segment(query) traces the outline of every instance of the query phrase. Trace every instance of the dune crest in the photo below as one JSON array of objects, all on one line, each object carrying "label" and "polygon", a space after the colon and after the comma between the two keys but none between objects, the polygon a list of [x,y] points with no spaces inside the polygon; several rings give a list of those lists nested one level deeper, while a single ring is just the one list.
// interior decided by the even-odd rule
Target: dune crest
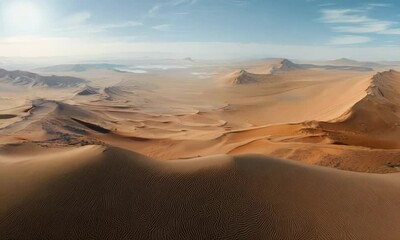
[{"label": "dune crest", "polygon": [[271,70],[271,74],[282,72],[297,70],[304,69],[304,68],[302,65],[296,64],[287,59],[282,59],[276,64],[274,64]]},{"label": "dune crest", "polygon": [[367,95],[340,117],[331,122],[321,123],[320,126],[325,131],[336,132],[330,136],[346,144],[364,146],[378,148],[400,148],[400,143],[397,136],[400,136],[400,116],[398,113],[400,110],[400,73],[392,70],[380,73],[378,73],[371,79],[371,83],[366,91]]}]

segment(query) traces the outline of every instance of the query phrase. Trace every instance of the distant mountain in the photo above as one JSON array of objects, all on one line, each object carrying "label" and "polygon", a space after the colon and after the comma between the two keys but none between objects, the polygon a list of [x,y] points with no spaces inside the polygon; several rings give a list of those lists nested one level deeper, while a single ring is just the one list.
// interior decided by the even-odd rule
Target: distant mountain
[{"label": "distant mountain", "polygon": [[[307,69],[319,69],[334,70],[355,71],[363,72],[367,71],[371,71],[375,70],[371,67],[363,66],[360,63],[356,62],[360,65],[355,65],[353,61],[354,60],[348,60],[341,62],[337,61],[338,65],[333,64],[327,65],[305,64],[300,64],[294,63],[291,61],[287,59],[283,59],[276,64],[272,66],[271,74],[296,70]],[[369,64],[372,65],[372,63]],[[341,63],[343,64],[338,64]]]},{"label": "distant mountain", "polygon": [[281,59],[283,60],[279,60],[275,65],[274,64],[271,70],[271,73],[283,72],[302,69],[306,68],[304,66],[300,64],[296,64],[287,59]]},{"label": "distant mountain", "polygon": [[64,76],[43,76],[34,73],[22,71],[8,71],[0,68],[0,82],[4,82],[16,85],[32,86],[33,87],[38,86],[42,86],[54,88],[72,87],[76,87],[81,85],[87,82],[86,80],[80,78]]},{"label": "distant mountain", "polygon": [[[318,69],[335,70],[356,71],[373,71],[372,67],[363,66],[359,65],[354,65],[353,61],[351,60],[341,62],[339,62],[343,64],[337,65],[325,65],[303,64],[298,64],[294,63],[287,59],[282,59],[276,64],[272,67],[271,74],[296,70],[307,69]],[[350,64],[353,63],[353,65]]]},{"label": "distant mountain", "polygon": [[104,69],[113,70],[117,68],[121,68],[126,66],[122,65],[112,64],[108,64],[102,63],[104,64],[67,64],[50,66],[42,68],[35,69],[36,71],[43,72],[82,72],[93,69]]},{"label": "distant mountain", "polygon": [[274,78],[274,76],[287,72],[302,70],[322,69],[329,70],[357,71],[373,71],[373,69],[369,67],[357,66],[347,66],[325,65],[303,64],[294,63],[287,59],[278,59],[265,67],[263,72],[259,71],[259,67],[257,68],[258,72],[255,72],[243,70],[237,71],[227,75],[221,78],[224,83],[234,85],[240,85],[264,82]]},{"label": "distant mountain", "polygon": [[187,57],[183,59],[185,61],[194,62],[194,61],[191,57]]},{"label": "distant mountain", "polygon": [[381,64],[376,62],[361,62],[354,60],[346,58],[342,58],[338,59],[329,61],[327,61],[324,63],[328,65],[343,66],[353,66],[366,67],[373,68],[381,67],[385,66]]},{"label": "distant mountain", "polygon": [[381,64],[385,66],[400,66],[400,61],[382,61],[378,63]]}]

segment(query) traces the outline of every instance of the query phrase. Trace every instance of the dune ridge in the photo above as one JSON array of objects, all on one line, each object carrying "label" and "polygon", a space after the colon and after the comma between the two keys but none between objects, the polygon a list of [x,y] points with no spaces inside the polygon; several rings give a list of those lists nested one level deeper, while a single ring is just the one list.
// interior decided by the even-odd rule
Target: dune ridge
[{"label": "dune ridge", "polygon": [[329,65],[307,64],[299,64],[283,58],[277,60],[275,59],[271,62],[262,62],[257,64],[257,66],[249,66],[249,68],[244,69],[227,74],[218,79],[223,83],[230,85],[243,85],[255,83],[264,83],[269,81],[267,80],[273,80],[278,79],[283,80],[290,74],[294,74],[303,75],[307,72],[311,72],[316,70],[333,71],[365,72],[371,72],[375,70],[371,67],[364,66],[344,65]]},{"label": "dune ridge", "polygon": [[340,117],[329,122],[323,122],[318,126],[325,131],[331,133],[330,137],[345,144],[363,146],[377,148],[399,148],[400,144],[398,138],[400,132],[398,128],[400,125],[400,116],[398,113],[400,110],[400,73],[390,69],[389,71],[378,73],[372,77],[370,86],[366,89],[367,95],[353,106]]},{"label": "dune ridge", "polygon": [[[295,63],[285,59],[266,59],[254,62],[202,67],[202,60],[193,62],[193,66],[181,69],[149,70],[148,74],[123,73],[95,66],[59,66],[61,70],[67,69],[74,78],[85,79],[85,83],[75,86],[60,85],[56,87],[4,77],[0,82],[4,94],[0,98],[0,239],[305,239],[396,239],[400,238],[399,223],[400,186],[399,179],[400,73],[393,70],[374,74],[365,66],[331,66]],[[198,78],[193,73],[208,73],[216,78]]]},{"label": "dune ridge", "polygon": [[83,79],[74,77],[62,76],[42,76],[34,73],[22,71],[8,71],[0,68],[0,81],[17,85],[27,86],[38,87],[42,86],[56,88],[73,87],[77,87],[87,82]]},{"label": "dune ridge", "polygon": [[[304,139],[306,141],[311,138],[315,138],[317,135],[331,143],[356,146],[362,146],[376,148],[392,149],[399,148],[400,141],[398,141],[400,121],[400,116],[398,113],[400,110],[400,73],[393,70],[378,73],[371,78],[364,95],[348,109],[341,113],[339,111],[336,117],[328,121],[313,121],[296,124],[302,131],[305,136]],[[254,129],[272,129],[269,127],[258,126]],[[289,135],[299,135],[294,132]],[[281,129],[285,128],[282,125]],[[302,138],[295,138],[298,140]]]}]

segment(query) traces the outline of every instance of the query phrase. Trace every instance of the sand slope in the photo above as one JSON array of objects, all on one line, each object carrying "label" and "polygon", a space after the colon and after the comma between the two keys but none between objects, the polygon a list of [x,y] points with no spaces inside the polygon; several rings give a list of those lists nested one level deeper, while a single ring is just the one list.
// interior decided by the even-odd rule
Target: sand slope
[{"label": "sand slope", "polygon": [[[255,239],[399,239],[400,214],[397,210],[400,203],[399,175],[373,175],[345,172],[317,167],[300,165],[295,163],[254,155],[246,155],[234,157],[221,156],[181,161],[158,162],[134,153],[113,148],[88,147],[72,151],[71,155],[57,154],[50,157],[37,157],[18,162],[7,160],[0,163],[1,177],[10,181],[1,181],[1,192],[7,192],[0,199],[1,206],[0,217],[0,234],[3,239],[154,239],[236,239],[240,238]],[[8,197],[15,195],[18,199],[17,204],[8,205]],[[19,185],[18,181],[27,182],[27,185]],[[49,169],[48,164],[56,166]],[[18,180],[13,180],[18,173]]]},{"label": "sand slope", "polygon": [[[394,91],[398,79],[395,71],[379,74],[373,77],[368,73],[301,69],[276,74],[268,81],[257,84],[246,84],[217,88],[212,92],[205,92],[193,87],[200,83],[186,82],[178,80],[153,87],[151,80],[144,85],[136,85],[129,83],[108,87],[94,95],[76,95],[76,90],[71,92],[71,99],[58,101],[42,99],[33,101],[33,105],[1,111],[3,118],[0,122],[4,128],[0,129],[0,142],[4,144],[30,142],[46,145],[58,144],[71,145],[106,144],[138,152],[159,160],[183,159],[218,154],[236,154],[257,153],[314,164],[355,171],[385,173],[398,171],[397,132],[392,130],[398,120],[392,111],[397,92],[387,95],[388,91]],[[370,95],[374,88],[371,84],[377,76],[382,76],[382,83],[376,82],[376,86],[384,83],[389,85],[379,87],[390,100],[381,106],[390,106],[391,110],[368,103],[363,108],[371,112],[363,114],[355,108],[367,98],[379,98],[383,98],[377,89],[377,94]],[[374,120],[383,115],[388,124],[379,124]],[[348,112],[354,112],[353,117],[359,114],[358,120],[351,122]],[[382,148],[392,150],[383,152]],[[368,125],[369,131],[363,130]]]},{"label": "sand slope", "polygon": [[[393,71],[370,73],[366,67],[329,66],[293,63],[287,60],[273,59],[266,64],[262,62],[224,66],[203,66],[198,62],[189,69],[159,70],[143,74],[125,73],[104,69],[87,69],[83,72],[79,66],[68,73],[78,79],[85,79],[85,85],[73,86],[34,84],[35,78],[4,77],[0,82],[0,192],[0,239],[357,239],[400,239],[400,233],[400,180],[398,174],[381,175],[340,171],[315,166],[311,164],[354,171],[384,173],[400,171],[399,129],[400,121],[400,73]],[[216,85],[215,79],[235,70],[247,69],[227,76],[223,85]],[[209,74],[217,78],[197,78],[196,73]]]},{"label": "sand slope", "polygon": [[369,87],[366,89],[367,95],[359,101],[341,116],[328,122],[320,122],[316,128],[322,131],[328,133],[330,138],[343,144],[370,147],[374,148],[391,149],[400,147],[400,142],[397,140],[400,135],[400,73],[392,70],[380,73],[372,77]]}]

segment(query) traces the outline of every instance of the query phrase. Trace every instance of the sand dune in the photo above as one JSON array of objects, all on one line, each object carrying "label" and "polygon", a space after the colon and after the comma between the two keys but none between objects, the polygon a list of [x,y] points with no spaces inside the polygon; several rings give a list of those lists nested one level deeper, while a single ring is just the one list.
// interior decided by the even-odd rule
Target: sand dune
[{"label": "sand dune", "polygon": [[344,65],[329,65],[307,64],[297,64],[287,59],[280,59],[272,61],[259,63],[255,66],[250,66],[245,70],[236,71],[232,73],[227,74],[224,76],[220,77],[220,81],[232,85],[239,85],[255,83],[262,83],[272,79],[276,79],[283,78],[279,75],[284,75],[283,79],[285,79],[285,75],[289,74],[293,74],[297,73],[298,77],[299,76],[305,75],[305,72],[314,72],[311,70],[343,71],[366,72],[374,71],[371,67],[362,66]]},{"label": "sand dune", "polygon": [[[330,124],[337,125],[331,119],[337,119],[369,94],[365,91],[371,85],[371,75],[357,72],[336,71],[314,70],[306,69],[264,76],[273,76],[267,81],[256,84],[244,84],[238,88],[217,88],[203,93],[194,91],[194,84],[204,84],[204,82],[192,83],[186,87],[200,97],[191,100],[192,93],[183,89],[182,81],[177,81],[176,89],[170,90],[175,83],[170,81],[166,90],[162,86],[152,87],[153,82],[147,82],[143,87],[136,82],[132,85],[117,85],[108,87],[94,96],[84,95],[65,101],[42,100],[34,102],[34,108],[27,117],[21,120],[11,118],[2,120],[7,128],[0,130],[6,137],[0,140],[4,143],[35,141],[43,143],[50,141],[60,144],[79,145],[102,143],[137,151],[157,159],[181,159],[218,154],[259,153],[321,165],[356,171],[389,172],[396,171],[396,160],[392,158],[393,152],[382,152],[379,159],[369,158],[366,164],[357,166],[352,159],[359,159],[367,153],[365,149],[357,148],[348,148],[344,146],[363,147],[373,145],[357,144],[354,139],[356,135],[350,132],[352,142],[342,141],[344,134],[340,129],[330,130],[326,127]],[[315,152],[315,158],[304,153],[311,149]],[[3,114],[20,115],[8,111]],[[381,148],[381,141],[373,147]]]},{"label": "sand dune", "polygon": [[266,79],[267,77],[267,75],[258,74],[250,73],[244,70],[242,70],[229,74],[226,76],[222,78],[222,81],[229,84],[235,85],[250,84],[254,83],[258,83]]},{"label": "sand dune", "polygon": [[368,94],[339,118],[327,123],[321,123],[320,127],[325,131],[333,132],[330,137],[345,144],[381,148],[399,148],[399,143],[398,138],[399,134],[398,127],[400,123],[400,117],[398,113],[400,109],[400,73],[392,70],[377,74],[372,78],[370,86],[366,90]]},{"label": "sand dune", "polygon": [[[198,61],[190,68],[158,70],[148,74],[123,73],[105,69],[91,69],[69,72],[73,79],[85,79],[80,84],[47,84],[47,77],[24,72],[6,72],[1,80],[0,113],[0,236],[5,239],[86,239],[90,238],[141,239],[382,239],[398,239],[400,218],[397,206],[400,202],[399,188],[400,154],[399,140],[400,73],[393,70],[376,73],[363,66],[341,66],[295,63],[285,59],[271,59],[243,63],[208,65]],[[192,72],[216,73],[209,78],[197,78]],[[394,173],[382,175],[370,173]]]},{"label": "sand dune", "polygon": [[[94,238],[145,239],[151,238],[174,239],[234,238],[265,239],[398,239],[400,235],[398,227],[400,216],[396,210],[400,201],[398,175],[372,175],[344,172],[317,167],[307,166],[261,156],[247,155],[232,157],[221,156],[189,160],[161,162],[152,160],[137,154],[113,148],[88,147],[76,149],[67,154],[57,153],[29,158],[20,162],[10,159],[0,162],[1,178],[8,181],[1,181],[1,191],[14,194],[1,194],[0,231],[3,239],[41,239],[62,238],[75,239]],[[17,177],[19,181],[9,181]]]}]

